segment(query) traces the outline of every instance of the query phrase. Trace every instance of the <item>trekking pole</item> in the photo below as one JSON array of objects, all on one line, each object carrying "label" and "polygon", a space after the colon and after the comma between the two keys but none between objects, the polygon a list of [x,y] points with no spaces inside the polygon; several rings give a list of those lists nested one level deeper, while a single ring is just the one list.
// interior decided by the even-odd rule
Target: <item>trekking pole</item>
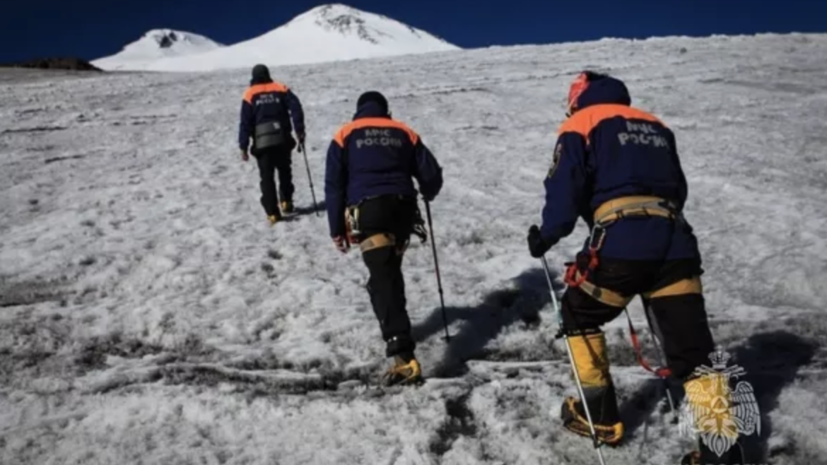
[{"label": "trekking pole", "polygon": [[[651,307],[648,301],[644,301],[643,306],[645,314],[650,331],[650,335],[655,346],[657,347],[661,366],[666,366],[667,362],[665,352],[661,343],[662,337],[657,321],[651,313]],[[663,382],[670,408],[670,411],[674,420],[677,414],[674,402],[667,377],[661,376]]]},{"label": "trekking pole", "polygon": [[665,363],[662,348],[659,343],[652,325],[652,320],[649,319],[648,306],[644,301],[644,309],[649,326],[651,335],[655,345],[659,350],[661,368],[652,368],[644,359],[641,346],[627,307],[623,309],[627,317],[632,345],[639,363],[644,369],[652,373],[662,380],[673,416],[675,413],[675,409],[668,383],[668,377],[671,376],[671,371],[668,367],[664,367]]},{"label": "trekking pole", "polygon": [[546,260],[545,256],[541,257],[554,309],[557,314],[559,329],[559,336],[565,340],[570,363],[573,370],[578,391],[589,425],[594,447],[598,456],[601,465],[606,463],[601,450],[600,445],[594,425],[585,397],[580,377],[572,351],[571,344],[566,333],[563,328],[563,321],[562,312],[558,303],[553,287],[550,269]]},{"label": "trekking pole", "polygon": [[442,285],[438,262],[437,252],[433,230],[433,226],[429,202],[425,200],[426,213],[430,231],[432,248],[433,252],[435,267],[435,271],[440,299],[442,313],[443,323],[445,331],[445,338],[446,342],[450,342],[450,336],[448,330],[448,325]]},{"label": "trekking pole", "polygon": [[303,154],[307,172],[312,197],[314,206],[314,211],[316,212],[316,216],[319,216],[319,211],[318,206],[316,200],[309,164],[307,157],[307,151],[304,142],[300,143],[301,150]]}]

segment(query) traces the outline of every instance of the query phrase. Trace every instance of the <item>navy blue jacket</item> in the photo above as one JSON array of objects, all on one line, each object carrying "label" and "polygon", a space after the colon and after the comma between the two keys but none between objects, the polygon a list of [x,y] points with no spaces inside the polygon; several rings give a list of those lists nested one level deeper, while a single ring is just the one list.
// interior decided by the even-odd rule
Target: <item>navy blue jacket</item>
[{"label": "navy blue jacket", "polygon": [[[241,109],[238,138],[239,147],[243,150],[247,150],[256,125],[269,122],[278,121],[285,130],[285,133],[289,135],[294,127],[297,134],[304,134],[304,116],[301,103],[297,96],[286,86],[280,83],[270,81],[259,83],[253,83],[246,91],[243,97]],[[291,125],[291,116],[293,125]]]},{"label": "navy blue jacket", "polygon": [[346,206],[357,204],[367,198],[384,195],[399,195],[415,198],[418,193],[413,183],[413,177],[417,180],[423,198],[430,202],[440,191],[443,183],[442,170],[434,156],[424,144],[418,134],[403,123],[392,119],[376,103],[368,103],[359,109],[351,122],[341,127],[331,143],[327,154],[325,184],[326,206],[331,237],[344,236],[346,232],[344,217]]},{"label": "navy blue jacket", "polygon": [[[550,246],[572,233],[579,216],[592,228],[594,211],[605,202],[619,197],[636,195],[655,196],[670,200],[682,210],[687,198],[687,183],[679,161],[674,134],[657,118],[631,106],[631,99],[625,84],[614,78],[609,77],[590,82],[577,101],[578,111],[563,123],[559,131],[552,166],[545,180],[546,202],[542,214],[541,236]],[[696,239],[688,223],[677,223],[661,217],[628,217],[609,225],[600,255],[611,258],[639,260],[657,259],[700,258]]]}]

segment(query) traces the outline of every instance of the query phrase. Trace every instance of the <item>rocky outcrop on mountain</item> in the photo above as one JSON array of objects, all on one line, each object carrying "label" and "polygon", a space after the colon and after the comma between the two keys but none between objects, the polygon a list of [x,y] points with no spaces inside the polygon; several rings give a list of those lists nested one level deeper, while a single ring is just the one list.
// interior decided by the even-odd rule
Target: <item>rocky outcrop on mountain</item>
[{"label": "rocky outcrop on mountain", "polygon": [[13,68],[55,69],[64,70],[93,71],[102,72],[101,69],[82,59],[74,57],[53,57],[51,58],[40,58],[21,62],[0,64],[0,67]]}]

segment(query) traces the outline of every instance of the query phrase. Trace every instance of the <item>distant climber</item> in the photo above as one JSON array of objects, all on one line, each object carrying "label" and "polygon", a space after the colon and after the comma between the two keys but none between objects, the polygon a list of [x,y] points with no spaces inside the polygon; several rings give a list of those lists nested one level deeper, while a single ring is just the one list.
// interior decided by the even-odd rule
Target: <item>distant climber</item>
[{"label": "distant climber", "polygon": [[[305,138],[305,129],[303,109],[299,99],[286,85],[272,80],[268,68],[262,64],[258,64],[252,68],[252,77],[249,87],[244,94],[242,102],[238,136],[242,159],[247,162],[250,153],[257,159],[260,177],[261,203],[271,224],[275,224],[282,219],[284,213],[294,212],[293,195],[295,190],[292,179],[292,151],[298,144],[292,133],[294,129],[301,151]],[[278,169],[279,183],[278,195],[274,177]]]}]

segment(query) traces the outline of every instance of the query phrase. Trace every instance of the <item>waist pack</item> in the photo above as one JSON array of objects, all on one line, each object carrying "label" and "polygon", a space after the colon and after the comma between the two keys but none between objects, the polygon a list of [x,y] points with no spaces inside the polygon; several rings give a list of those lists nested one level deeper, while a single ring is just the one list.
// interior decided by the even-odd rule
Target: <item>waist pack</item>
[{"label": "waist pack", "polygon": [[263,149],[276,146],[279,146],[287,143],[287,136],[284,131],[280,122],[276,121],[271,121],[273,122],[262,123],[255,126],[254,141],[254,149]]}]

